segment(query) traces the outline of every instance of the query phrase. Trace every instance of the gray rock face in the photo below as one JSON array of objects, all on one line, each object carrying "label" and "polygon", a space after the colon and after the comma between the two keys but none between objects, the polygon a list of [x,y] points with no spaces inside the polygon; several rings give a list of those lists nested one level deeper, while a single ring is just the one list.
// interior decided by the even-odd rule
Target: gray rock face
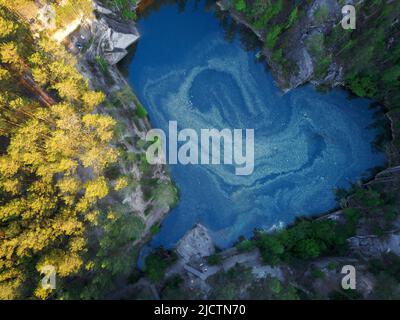
[{"label": "gray rock face", "polygon": [[212,240],[209,234],[207,229],[201,224],[197,224],[194,228],[187,233],[179,242],[176,250],[185,262],[188,262],[200,259],[215,254],[215,248]]},{"label": "gray rock face", "polygon": [[134,23],[121,23],[108,16],[102,16],[101,19],[94,21],[92,27],[96,36],[96,42],[97,46],[95,49],[95,55],[103,56],[107,60],[110,65],[115,65],[125,57],[128,53],[127,48],[137,41],[141,37]]},{"label": "gray rock face", "polygon": [[102,42],[102,47],[105,57],[111,65],[115,65],[124,58],[127,54],[127,48],[138,40],[140,36],[138,31],[133,24],[129,25],[122,24],[109,18],[104,17],[101,22],[108,27]]},{"label": "gray rock face", "polygon": [[379,256],[384,253],[392,252],[400,256],[400,234],[390,234],[384,240],[374,236],[354,237],[349,239],[350,247],[354,250],[361,253],[366,256],[371,257],[375,257]]},{"label": "gray rock face", "polygon": [[106,15],[110,15],[113,14],[113,10],[112,12],[111,10],[100,5],[94,1],[93,6],[94,9],[99,12]]},{"label": "gray rock face", "polygon": [[290,77],[289,84],[290,87],[293,88],[297,87],[308,81],[312,78],[314,72],[314,68],[312,59],[307,49],[301,44],[297,48],[297,49],[292,51],[291,59],[297,64],[298,70],[297,74]]},{"label": "gray rock face", "polygon": [[[311,82],[316,85],[325,85],[334,87],[342,84],[343,80],[343,68],[333,61],[329,66],[327,74],[324,79],[316,79],[315,74],[316,62],[309,51],[307,46],[307,42],[315,33],[326,34],[340,21],[341,13],[341,6],[338,0],[314,0],[307,2],[306,15],[297,23],[285,33],[285,53],[287,58],[293,63],[293,67],[289,73],[282,70],[281,65],[272,60],[273,51],[265,47],[263,49],[263,54],[266,58],[277,83],[285,92],[302,85],[307,82]],[[232,15],[234,19],[250,28],[258,37],[260,41],[265,42],[265,31],[256,29],[250,24],[246,20],[242,15],[232,11]],[[322,23],[315,20],[316,11],[323,7],[327,8],[327,16]],[[226,0],[220,0],[217,3],[222,10],[229,10],[231,4]]]},{"label": "gray rock face", "polygon": [[[315,19],[315,15],[316,11],[322,7],[326,7],[328,10],[331,19],[333,15],[332,23],[333,22],[334,23],[337,19],[341,12],[341,7],[337,0],[314,0],[309,8],[307,15],[311,22]],[[351,4],[350,1],[347,1],[346,4]]]}]

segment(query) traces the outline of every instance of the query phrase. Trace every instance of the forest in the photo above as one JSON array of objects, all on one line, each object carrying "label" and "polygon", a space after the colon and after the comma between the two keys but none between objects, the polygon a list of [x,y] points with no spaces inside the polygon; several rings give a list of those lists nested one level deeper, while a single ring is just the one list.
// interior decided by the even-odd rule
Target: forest
[{"label": "forest", "polygon": [[[64,48],[44,34],[39,37],[33,35],[27,23],[13,9],[30,1],[1,1],[0,8],[0,223],[0,299],[28,298],[33,297],[44,299],[49,297],[51,290],[44,289],[40,282],[44,275],[42,271],[48,265],[56,266],[59,287],[69,286],[69,290],[59,291],[57,297],[96,297],[109,283],[111,275],[130,267],[131,260],[118,256],[118,252],[126,252],[125,244],[134,241],[143,228],[143,223],[139,217],[126,215],[125,209],[111,205],[109,201],[105,201],[108,196],[117,194],[128,186],[128,176],[107,173],[120,157],[119,152],[111,143],[115,136],[116,121],[110,116],[96,112],[96,107],[104,101],[105,95],[100,91],[91,90],[87,82],[75,67],[76,61]],[[76,283],[86,283],[85,290],[74,291]],[[63,279],[69,279],[68,284],[62,285]],[[117,229],[119,237],[113,236]]]},{"label": "forest", "polygon": [[[100,88],[94,89],[78,67],[78,59],[52,38],[54,32],[83,17],[94,17],[91,0],[77,1],[44,1],[54,8],[55,22],[50,31],[33,29],[33,22],[27,19],[35,9],[33,0],[0,1],[0,299],[100,299],[121,283],[132,285],[142,279],[158,289],[162,299],[191,299],[197,295],[189,292],[181,275],[166,278],[166,273],[178,260],[175,252],[161,248],[146,257],[144,272],[137,270],[138,242],[145,242],[159,231],[159,220],[150,225],[151,213],[172,189],[177,202],[176,189],[168,182],[160,184],[142,152],[146,142],[138,137],[132,138],[123,117],[130,119],[139,128],[147,119],[148,113],[128,87],[109,96]],[[338,189],[335,194],[342,213],[337,220],[315,219],[299,219],[287,228],[271,233],[256,229],[250,239],[240,238],[233,248],[239,253],[259,252],[263,263],[271,267],[288,266],[315,279],[324,279],[324,271],[312,264],[319,259],[343,257],[356,259],[379,283],[372,297],[379,299],[395,299],[400,297],[399,256],[387,252],[380,258],[370,259],[351,251],[348,239],[368,235],[378,239],[385,239],[398,230],[399,206],[399,176],[385,170],[372,181],[354,184],[350,190]],[[328,80],[332,64],[343,67],[342,85],[355,96],[373,99],[382,105],[390,123],[390,132],[376,141],[376,147],[388,155],[390,167],[399,166],[400,130],[400,1],[373,0],[357,2],[356,9],[360,12],[357,30],[342,31],[340,25],[329,27],[329,8],[321,4],[314,12],[311,25],[321,31],[308,34],[305,43],[313,63],[313,73],[310,79],[321,90],[329,90],[334,84]],[[276,71],[286,79],[298,70],[290,54],[293,42],[302,27],[310,24],[305,8],[313,1],[257,0],[225,0],[230,11],[242,19],[264,39],[262,51]],[[211,277],[209,299],[236,299],[241,296],[253,299],[307,299],[320,298],[318,293],[300,289],[291,283],[268,278],[256,282],[247,268],[235,265],[230,271],[222,271]],[[119,0],[103,0],[102,5],[114,8],[124,22],[137,20],[137,13],[131,9],[137,1]],[[150,205],[142,215],[131,210],[123,201],[138,188],[142,188],[145,202]],[[57,290],[44,287],[41,282],[49,265],[57,268]],[[88,63],[99,70],[99,77],[110,77],[110,66],[104,57],[98,56]],[[361,293],[347,294],[335,292],[322,298],[339,299],[362,299]],[[221,266],[224,261],[220,250],[206,259],[209,266]],[[138,291],[124,298],[146,298],[150,294]],[[123,169],[132,165],[140,174],[139,178]],[[123,106],[133,102],[137,109],[127,113]],[[339,267],[332,262],[326,269],[335,270]],[[243,294],[244,282],[248,290]]]}]

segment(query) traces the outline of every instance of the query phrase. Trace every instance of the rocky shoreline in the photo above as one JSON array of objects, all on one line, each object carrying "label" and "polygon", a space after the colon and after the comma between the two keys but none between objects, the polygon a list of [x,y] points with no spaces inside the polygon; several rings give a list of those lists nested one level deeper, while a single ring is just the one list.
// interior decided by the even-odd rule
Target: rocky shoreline
[{"label": "rocky shoreline", "polygon": [[[287,266],[273,267],[263,265],[258,249],[245,253],[240,253],[234,247],[218,254],[222,259],[220,266],[213,266],[208,263],[207,258],[215,253],[215,248],[206,228],[201,225],[196,225],[181,239],[176,248],[179,258],[178,262],[166,272],[165,281],[177,274],[183,277],[187,286],[193,288],[197,288],[206,294],[203,298],[207,298],[207,294],[210,290],[207,279],[218,272],[231,270],[237,263],[251,268],[256,277],[265,277],[270,276],[283,279],[285,275],[291,274],[291,278],[297,271]],[[118,21],[118,12],[96,5],[98,18],[94,20],[90,28],[91,33],[94,38],[92,48],[78,58],[80,71],[90,80],[94,88],[104,90],[108,97],[129,86],[116,65],[127,53],[127,48],[139,40],[140,35],[133,22],[127,23]],[[335,64],[330,66],[328,74],[323,80],[317,80],[313,78],[314,69],[312,60],[305,47],[303,41],[299,41],[297,46],[293,51],[293,57],[298,67],[298,72],[288,78],[271,59],[272,53],[264,48],[263,52],[280,87],[287,91],[309,82],[315,85],[325,85],[332,87],[343,85],[343,68]],[[376,256],[388,250],[392,250],[400,242],[398,233],[393,233],[388,240],[383,242],[372,236],[354,237],[348,240],[353,251],[370,256]],[[140,242],[144,243],[150,236],[151,227],[161,222],[171,208],[167,206],[149,216],[146,221],[152,221],[146,225],[146,231]],[[104,57],[110,65],[108,75],[114,83],[109,86],[109,80],[104,76],[96,65],[90,64],[99,56]],[[148,121],[144,120],[139,125],[126,123],[132,136],[136,135],[143,136],[150,127]],[[140,189],[137,194],[133,195],[128,201],[133,209],[141,206],[143,213],[146,209]],[[242,16],[234,12],[230,11],[233,18],[253,31],[263,43],[265,35],[251,27]],[[126,121],[125,113],[130,109],[136,109],[134,102],[124,106],[123,111],[117,117],[118,121]],[[315,219],[340,219],[341,210],[320,216]],[[171,181],[163,167],[156,169],[157,179]],[[229,11],[226,1],[222,0],[217,2],[218,7],[224,11]],[[321,263],[326,270],[329,261],[324,258],[314,263]],[[149,284],[143,279],[138,285]],[[155,287],[151,285],[152,291],[158,291]],[[102,112],[108,112],[106,108],[102,108]],[[136,285],[128,291],[137,289]],[[331,277],[338,278],[337,273]],[[334,258],[346,260],[349,258]],[[367,292],[369,285],[365,285]],[[139,169],[136,174],[140,175]]]},{"label": "rocky shoreline", "polygon": [[[144,152],[136,144],[132,145],[131,141],[144,140],[146,132],[152,128],[147,118],[139,118],[132,114],[138,107],[139,102],[117,65],[128,53],[128,49],[139,40],[140,36],[134,21],[123,21],[119,18],[120,13],[111,8],[105,8],[93,0],[96,17],[82,26],[65,40],[67,47],[77,58],[79,71],[84,75],[94,89],[103,91],[106,95],[106,102],[98,107],[98,111],[112,116],[119,124],[124,126],[125,130],[122,138],[117,141],[119,147],[123,147],[127,152],[136,153]],[[174,204],[177,192],[175,187],[169,188],[169,200],[156,206],[150,201],[145,199],[143,188],[139,186],[125,197],[122,203],[129,206],[129,211],[139,215],[145,221],[145,229],[141,238],[135,241],[134,245],[140,247],[151,237],[151,229],[159,224],[168,213]],[[153,167],[150,178],[173,187],[173,183],[165,166],[159,165]],[[130,161],[118,164],[123,174],[133,175],[136,180],[140,181],[143,175],[137,163]],[[128,96],[117,108],[113,106],[115,97],[122,93]],[[107,63],[107,70],[102,70],[101,65],[95,62],[99,59],[104,59]],[[88,47],[84,49],[76,49],[83,38],[88,43]],[[135,118],[135,121],[129,120]]]},{"label": "rocky shoreline", "polygon": [[[291,73],[287,74],[282,70],[282,66],[274,61],[273,56],[273,52],[264,46],[261,52],[266,61],[277,84],[283,92],[287,92],[295,88],[309,83],[317,87],[332,89],[336,87],[342,87],[347,90],[344,79],[345,75],[344,67],[334,60],[329,64],[327,73],[325,77],[321,79],[317,78],[316,73],[316,62],[311,56],[307,47],[307,42],[315,35],[328,33],[342,18],[340,5],[338,1],[317,0],[313,0],[308,6],[307,14],[292,28],[286,32],[288,32],[286,43],[291,43],[286,49],[289,60],[293,62],[295,67]],[[247,21],[244,15],[231,8],[230,0],[220,0],[216,2],[219,9],[230,14],[231,17],[239,24],[243,25],[254,33],[258,38],[261,43],[265,44],[266,33],[255,28]],[[329,6],[329,17],[326,23],[316,27],[312,22],[316,9],[323,5]],[[388,153],[389,162],[388,168],[398,165],[400,161],[396,148],[391,144]],[[392,118],[396,116],[386,110],[385,116],[389,119],[391,125],[392,141],[396,140],[398,131],[395,127],[395,123],[397,119]]]}]

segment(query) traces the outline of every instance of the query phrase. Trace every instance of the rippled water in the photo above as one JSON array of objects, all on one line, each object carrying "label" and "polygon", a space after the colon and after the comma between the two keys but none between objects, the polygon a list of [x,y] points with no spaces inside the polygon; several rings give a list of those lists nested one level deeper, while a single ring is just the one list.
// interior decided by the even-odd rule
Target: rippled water
[{"label": "rippled water", "polygon": [[166,5],[139,20],[139,29],[142,35],[129,68],[129,81],[149,112],[151,122],[154,127],[167,129],[168,121],[176,120],[180,129],[191,128],[198,130],[202,128],[255,128],[255,170],[251,176],[235,176],[231,166],[171,166],[172,175],[181,192],[181,201],[163,223],[160,233],[153,239],[152,246],[172,247],[196,222],[201,222],[209,228],[216,243],[222,247],[229,246],[242,235],[250,236],[255,227],[268,229],[292,222],[296,217],[316,214],[331,210],[336,206],[333,189],[339,187],[348,187],[351,183],[363,178],[368,170],[385,162],[384,155],[373,152],[371,144],[376,135],[376,131],[368,128],[373,121],[375,111],[368,108],[370,101],[363,99],[347,99],[348,94],[342,90],[334,90],[327,94],[319,93],[311,86],[302,87],[284,95],[276,86],[270,73],[265,71],[264,65],[255,59],[256,51],[244,51],[237,35],[233,41],[225,41],[226,34],[214,15],[214,8],[206,12],[201,2],[196,5],[189,1],[185,10],[179,10],[177,5]]}]

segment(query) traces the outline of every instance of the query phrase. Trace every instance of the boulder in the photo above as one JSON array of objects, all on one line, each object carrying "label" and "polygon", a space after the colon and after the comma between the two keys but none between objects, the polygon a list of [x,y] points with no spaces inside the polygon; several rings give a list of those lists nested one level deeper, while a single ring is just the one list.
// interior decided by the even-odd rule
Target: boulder
[{"label": "boulder", "polygon": [[185,262],[195,261],[196,260],[213,255],[215,252],[215,247],[213,242],[209,234],[207,229],[201,224],[197,224],[194,228],[187,233],[185,235],[179,242],[176,250],[177,252]]},{"label": "boulder", "polygon": [[103,31],[101,39],[101,47],[105,58],[109,63],[111,65],[115,65],[125,57],[128,53],[127,48],[137,41],[141,37],[134,23],[124,24],[110,18],[103,16],[100,21],[101,27],[97,28]]}]

